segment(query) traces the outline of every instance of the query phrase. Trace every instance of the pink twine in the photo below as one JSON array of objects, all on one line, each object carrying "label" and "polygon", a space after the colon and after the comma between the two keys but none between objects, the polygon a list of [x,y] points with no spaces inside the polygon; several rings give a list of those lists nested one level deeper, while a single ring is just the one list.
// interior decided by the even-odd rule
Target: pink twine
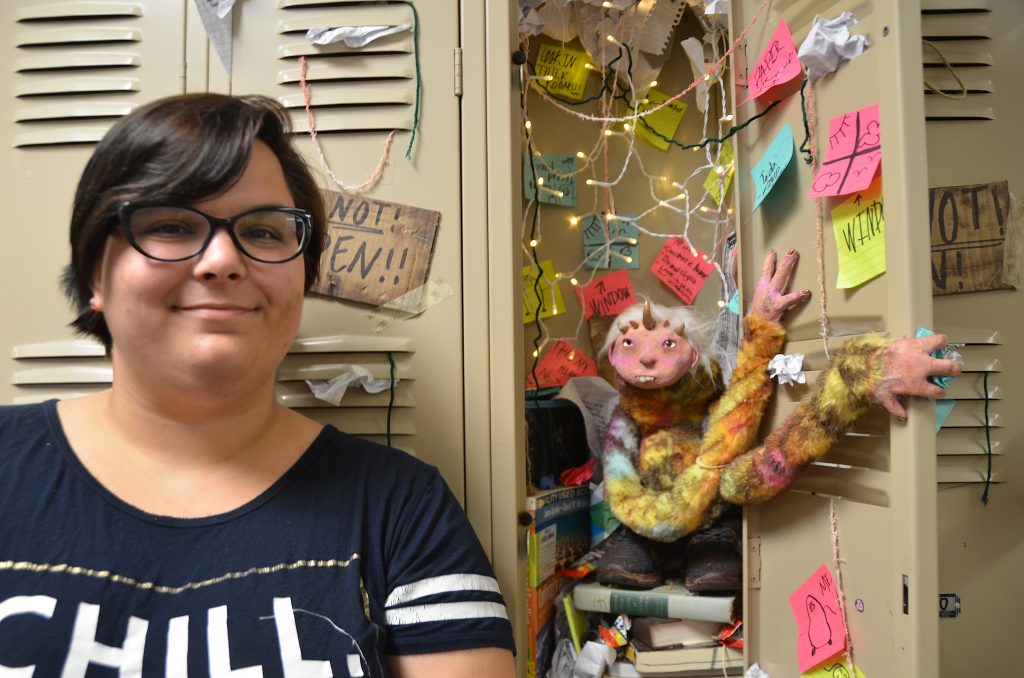
[{"label": "pink twine", "polygon": [[392,130],[388,135],[384,143],[381,155],[374,171],[369,178],[358,184],[347,184],[336,177],[329,165],[322,147],[318,139],[311,107],[311,99],[309,85],[307,79],[307,60],[305,56],[301,56],[299,61],[300,65],[300,84],[303,95],[309,135],[323,167],[327,175],[338,187],[348,191],[362,191],[370,189],[379,182],[382,177],[383,170],[388,160],[393,140],[397,130]]},{"label": "pink twine", "polygon": [[833,496],[830,500],[830,522],[833,553],[833,563],[836,573],[837,594],[845,631],[845,656],[850,669],[850,676],[856,676],[853,645],[849,629],[845,594],[843,584],[842,565],[845,561],[840,558],[838,534],[838,520],[836,508],[836,500]]},{"label": "pink twine", "polygon": [[[815,205],[815,233],[817,276],[820,312],[819,317],[820,333],[823,342],[826,359],[831,359],[828,345],[829,329],[829,321],[827,311],[827,300],[825,280],[824,249],[824,220],[822,198],[818,197],[814,199]],[[819,168],[819,158],[816,137],[817,121],[814,103],[813,83],[808,81],[806,96],[807,115],[809,134],[809,146],[813,170],[812,175],[816,176]]]}]

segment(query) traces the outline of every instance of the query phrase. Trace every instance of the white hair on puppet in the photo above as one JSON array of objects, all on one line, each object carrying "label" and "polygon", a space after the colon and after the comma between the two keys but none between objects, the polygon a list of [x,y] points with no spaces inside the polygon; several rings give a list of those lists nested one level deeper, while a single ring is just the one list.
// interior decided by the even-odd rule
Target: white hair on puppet
[{"label": "white hair on puppet", "polygon": [[623,327],[634,321],[642,324],[645,304],[649,304],[653,319],[659,324],[667,320],[671,328],[683,328],[685,339],[698,351],[698,364],[710,373],[712,361],[720,362],[717,350],[712,341],[715,325],[714,321],[709,320],[689,306],[667,306],[645,300],[630,307],[615,317],[599,353],[599,357],[606,357],[617,337],[621,336]]}]

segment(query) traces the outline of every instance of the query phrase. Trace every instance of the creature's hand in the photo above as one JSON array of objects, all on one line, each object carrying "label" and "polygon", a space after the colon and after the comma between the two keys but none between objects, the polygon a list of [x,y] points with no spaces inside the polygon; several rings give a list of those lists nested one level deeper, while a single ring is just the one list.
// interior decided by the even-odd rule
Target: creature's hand
[{"label": "creature's hand", "polygon": [[960,363],[955,360],[934,358],[930,354],[946,345],[949,341],[945,335],[936,334],[921,338],[907,338],[893,341],[886,347],[884,356],[885,368],[883,381],[875,393],[877,399],[891,414],[904,421],[907,415],[901,396],[919,396],[931,398],[942,398],[945,394],[945,389],[926,380],[930,376],[955,376],[960,374],[962,370]]},{"label": "creature's hand", "polygon": [[789,250],[776,269],[776,254],[774,250],[770,250],[765,258],[760,279],[756,288],[749,311],[749,315],[758,315],[772,322],[778,322],[786,311],[809,299],[811,295],[810,290],[805,289],[798,292],[786,293],[799,256],[796,250]]}]

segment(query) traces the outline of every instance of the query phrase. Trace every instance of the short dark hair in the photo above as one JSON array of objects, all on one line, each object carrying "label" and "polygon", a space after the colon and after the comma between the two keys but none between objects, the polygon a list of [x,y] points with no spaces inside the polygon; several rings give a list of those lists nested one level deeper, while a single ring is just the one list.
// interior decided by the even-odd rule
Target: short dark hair
[{"label": "short dark hair", "polygon": [[125,201],[141,200],[189,204],[220,195],[238,181],[246,168],[255,140],[263,141],[273,152],[283,169],[286,183],[295,205],[312,214],[313,235],[304,255],[306,292],[316,283],[326,235],[325,207],[314,173],[290,142],[291,124],[287,111],[275,101],[263,96],[233,96],[203,93],[167,97],[145,104],[122,118],[104,135],[84,169],[75,194],[70,227],[71,259],[62,276],[63,288],[77,315],[71,325],[78,331],[101,340],[109,352],[113,340],[102,314],[88,307],[95,270],[102,257],[107,237],[118,225],[117,207]]}]

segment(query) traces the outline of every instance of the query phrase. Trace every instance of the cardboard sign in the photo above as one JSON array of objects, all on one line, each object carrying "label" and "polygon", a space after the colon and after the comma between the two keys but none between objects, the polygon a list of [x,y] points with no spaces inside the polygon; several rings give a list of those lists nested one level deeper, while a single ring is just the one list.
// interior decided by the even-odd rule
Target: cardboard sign
[{"label": "cardboard sign", "polygon": [[539,79],[534,81],[535,86],[550,94],[576,101],[582,99],[588,75],[585,65],[589,59],[585,52],[567,49],[549,44],[544,44],[539,48],[535,68],[536,75],[542,78],[551,76],[552,80]]},{"label": "cardboard sign", "polygon": [[[554,275],[553,265],[551,260],[540,261],[540,270],[541,276],[539,282],[537,268],[531,265],[522,268],[523,294],[523,323],[533,323],[539,305],[541,319],[548,318],[563,312],[566,308],[558,285],[552,286]],[[539,304],[537,297],[539,292],[540,297]]]},{"label": "cardboard sign", "polygon": [[564,385],[570,378],[582,376],[597,376],[597,367],[593,359],[568,341],[564,340],[558,340],[546,351],[538,363],[535,370],[539,386],[535,385],[533,375],[529,369],[527,373],[527,389],[558,387]]},{"label": "cardboard sign", "polygon": [[789,28],[785,21],[780,19],[778,26],[750,72],[748,79],[748,96],[746,100],[761,97],[774,88],[790,81],[802,74],[802,67],[799,61],[796,48]]},{"label": "cardboard sign", "polygon": [[880,108],[877,103],[830,119],[828,147],[824,159],[808,193],[809,198],[844,195],[866,190],[873,180],[881,162]]},{"label": "cardboard sign", "polygon": [[[728,191],[735,171],[734,156],[731,140],[726,140],[721,146],[716,168],[710,170],[704,182],[703,187],[715,201],[718,206],[722,204]],[[716,169],[720,168],[726,169],[721,175]]]},{"label": "cardboard sign", "polygon": [[524,196],[526,200],[532,200],[535,196],[533,173],[535,171],[541,186],[538,200],[542,203],[566,206],[576,206],[576,180],[577,158],[573,155],[548,155],[534,156],[531,164],[531,159],[528,154],[524,157],[523,168],[523,180]]},{"label": "cardboard sign", "polygon": [[831,214],[837,249],[839,270],[836,285],[838,289],[848,289],[862,284],[886,271],[884,207],[880,175],[865,192],[856,194],[833,209]]},{"label": "cardboard sign", "polygon": [[329,241],[320,261],[320,280],[312,290],[316,293],[378,306],[385,304],[424,284],[430,264],[434,240],[441,216],[439,212],[337,191],[324,191],[327,213]]},{"label": "cardboard sign", "polygon": [[651,268],[651,272],[670,288],[686,305],[692,305],[700,290],[714,271],[714,265],[706,260],[700,251],[687,245],[684,238],[669,238],[657,256]]},{"label": "cardboard sign", "polygon": [[633,215],[621,215],[627,219],[606,220],[605,215],[592,215],[584,221],[583,240],[584,266],[593,269],[639,269],[638,226],[628,219]]},{"label": "cardboard sign", "polygon": [[[674,138],[687,106],[682,100],[676,100],[653,113],[637,120],[636,129],[636,135],[660,150],[667,151],[670,145],[670,140]],[[647,102],[638,106],[638,111],[643,112],[651,109],[665,102],[670,97],[652,87],[646,96]]]},{"label": "cardboard sign", "polygon": [[580,305],[584,310],[584,319],[588,319],[595,315],[604,316],[614,316],[638,302],[637,301],[632,283],[626,271],[618,271],[593,280],[587,285],[575,290]]},{"label": "cardboard sign", "polygon": [[845,649],[846,629],[840,610],[837,591],[829,568],[823,563],[809,579],[794,591],[789,597],[789,602],[798,626],[797,646],[799,671],[803,672],[827,660]]},{"label": "cardboard sign", "polygon": [[1010,227],[1010,197],[1007,181],[983,184],[935,188],[929,189],[929,204],[931,243],[931,267],[933,295],[940,295],[1009,288],[1015,287],[1004,280],[1006,230]]},{"label": "cardboard sign", "polygon": [[788,165],[793,155],[794,140],[790,125],[786,122],[762,157],[751,171],[754,180],[755,196],[752,211],[757,209],[770,192]]}]

